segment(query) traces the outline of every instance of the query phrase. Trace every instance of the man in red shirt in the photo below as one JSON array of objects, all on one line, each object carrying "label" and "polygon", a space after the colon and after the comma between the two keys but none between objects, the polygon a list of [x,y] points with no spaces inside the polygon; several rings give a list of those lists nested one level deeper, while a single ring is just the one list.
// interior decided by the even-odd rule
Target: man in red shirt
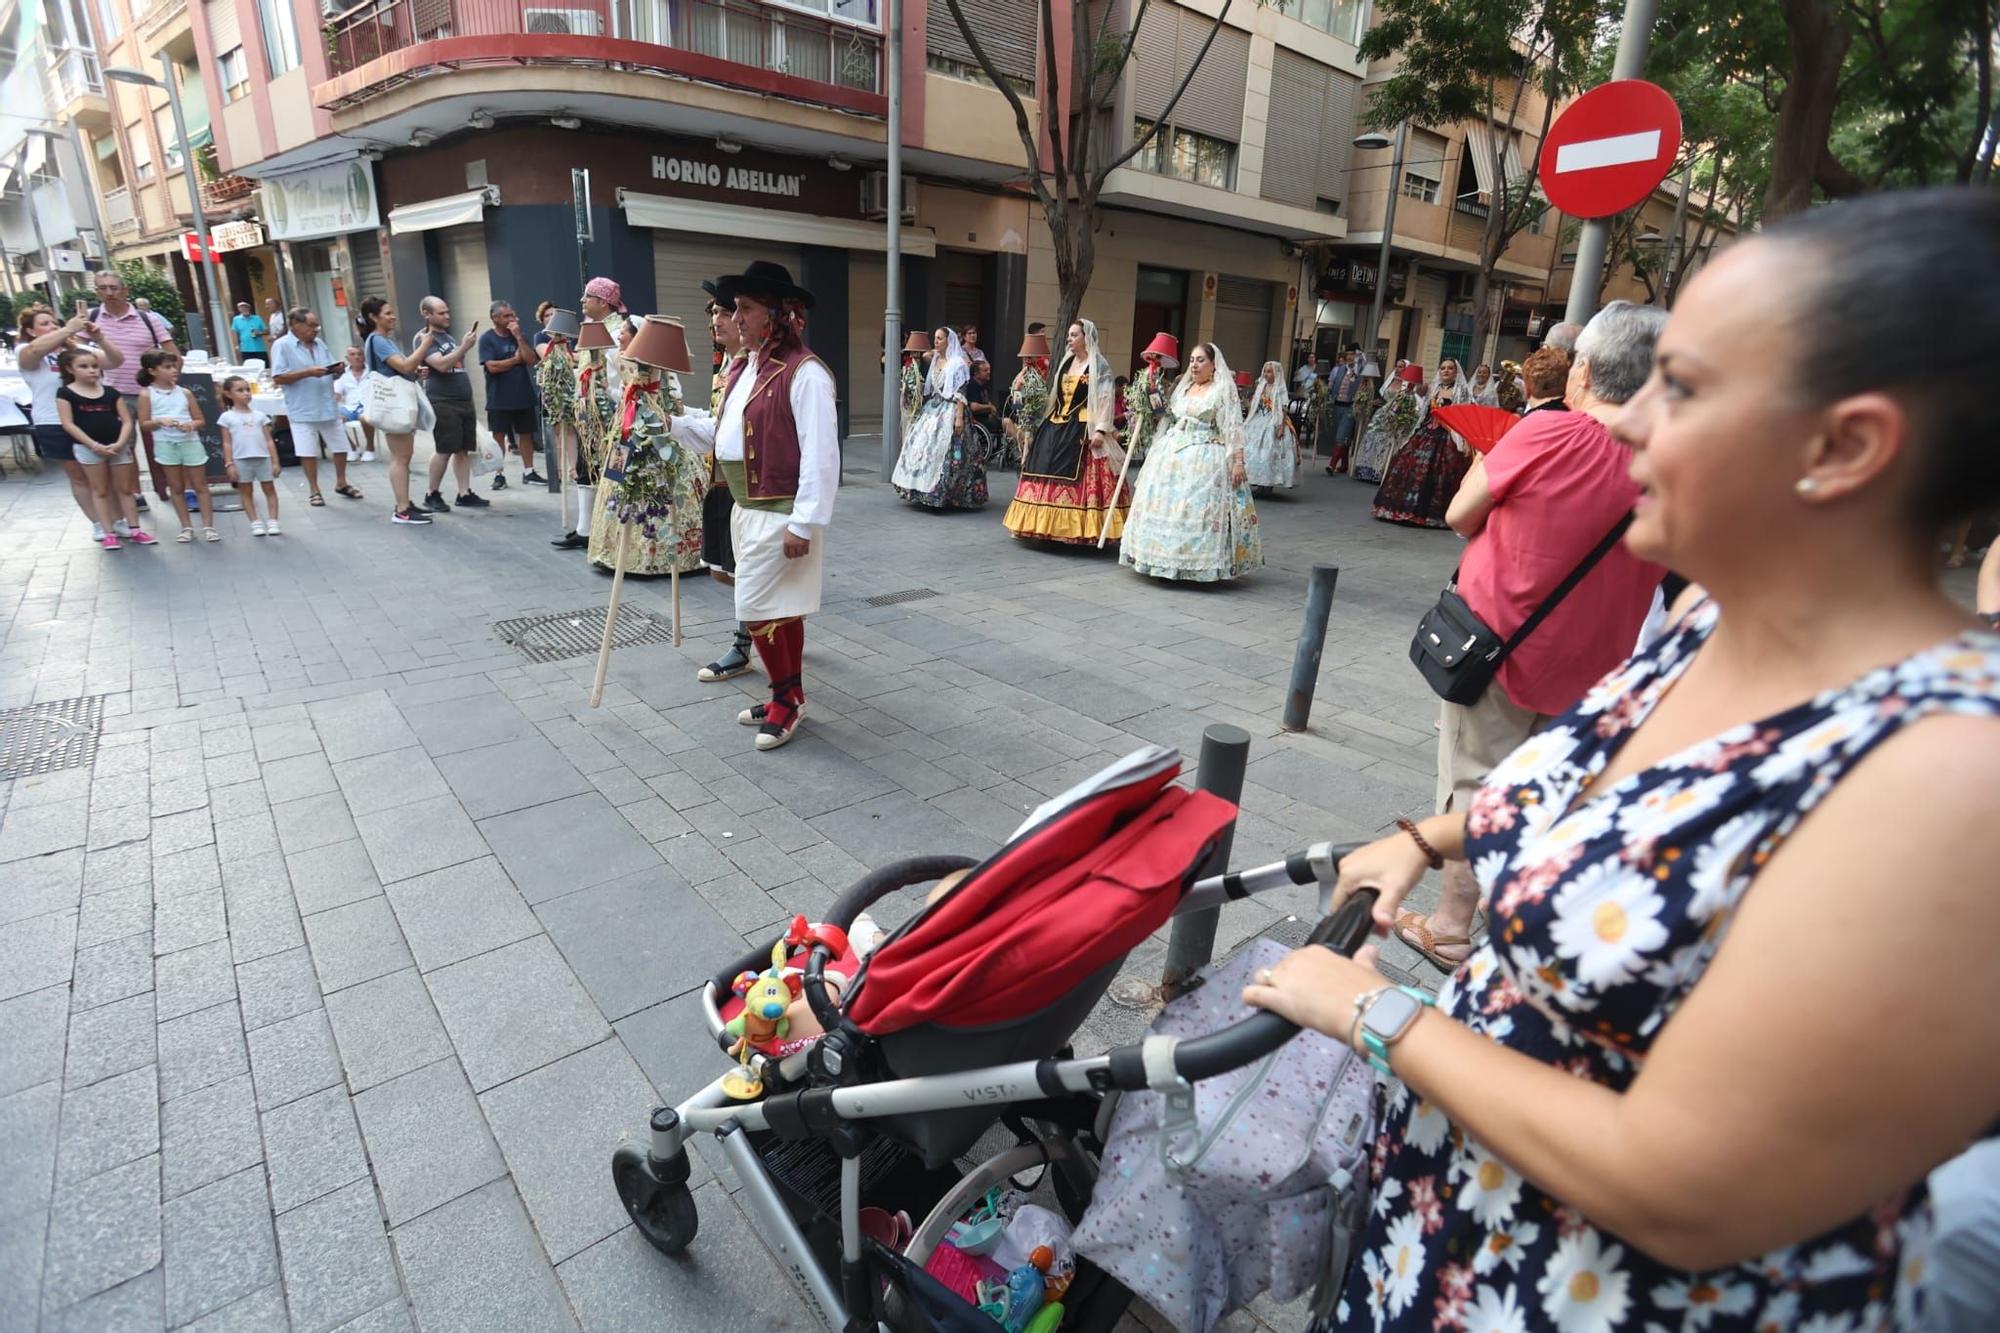
[{"label": "man in red shirt", "polygon": [[[1630,453],[1612,438],[1605,425],[1646,381],[1666,311],[1617,300],[1598,314],[1578,338],[1563,398],[1528,414],[1470,469],[1446,515],[1450,527],[1469,540],[1457,577],[1458,591],[1475,614],[1502,639],[1516,631],[1631,509],[1640,492],[1628,475]],[[1489,771],[1550,719],[1568,710],[1595,682],[1629,656],[1665,571],[1632,555],[1620,541],[1502,663],[1486,694],[1474,705],[1442,704],[1437,802],[1439,812],[1465,808]],[[1401,914],[1395,934],[1448,972],[1468,956],[1479,887],[1468,865],[1454,861],[1447,866],[1441,903],[1429,916]]]}]

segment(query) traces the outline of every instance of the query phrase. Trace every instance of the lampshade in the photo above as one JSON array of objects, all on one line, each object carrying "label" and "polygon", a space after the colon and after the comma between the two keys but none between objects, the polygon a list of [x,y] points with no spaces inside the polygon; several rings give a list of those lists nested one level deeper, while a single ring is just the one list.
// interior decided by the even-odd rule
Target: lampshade
[{"label": "lampshade", "polygon": [[1142,353],[1142,359],[1146,356],[1156,356],[1167,369],[1177,369],[1179,364],[1177,339],[1171,333],[1161,332],[1156,334]]},{"label": "lampshade", "polygon": [[690,372],[692,368],[683,325],[677,320],[648,314],[643,320],[625,353],[628,359],[660,369],[679,372]]},{"label": "lampshade", "polygon": [[1397,377],[1406,383],[1417,384],[1423,382],[1424,374],[1422,367],[1415,365],[1405,365],[1397,371]]},{"label": "lampshade", "polygon": [[603,351],[613,347],[614,341],[605,325],[600,320],[582,319],[576,342],[577,351]]},{"label": "lampshade", "polygon": [[927,353],[933,350],[932,340],[930,336],[920,331],[913,331],[908,336],[902,350],[905,354],[916,353]]},{"label": "lampshade", "polygon": [[1381,369],[1378,363],[1371,359],[1365,363],[1360,373],[1362,377],[1367,378],[1371,377],[1379,379],[1381,375]]},{"label": "lampshade", "polygon": [[558,308],[551,310],[543,327],[550,335],[572,340],[578,337],[580,317],[577,312]]},{"label": "lampshade", "polygon": [[1051,357],[1051,349],[1048,337],[1043,333],[1031,333],[1026,335],[1017,356],[1026,359],[1038,358],[1047,359]]}]

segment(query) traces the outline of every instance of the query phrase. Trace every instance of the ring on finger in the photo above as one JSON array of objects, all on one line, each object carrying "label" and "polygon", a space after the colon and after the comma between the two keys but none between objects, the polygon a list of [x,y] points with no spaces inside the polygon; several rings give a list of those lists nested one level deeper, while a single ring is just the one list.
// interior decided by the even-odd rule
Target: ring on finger
[{"label": "ring on finger", "polygon": [[1274,979],[1272,970],[1267,967],[1258,970],[1253,977],[1257,985],[1267,987],[1274,986]]}]

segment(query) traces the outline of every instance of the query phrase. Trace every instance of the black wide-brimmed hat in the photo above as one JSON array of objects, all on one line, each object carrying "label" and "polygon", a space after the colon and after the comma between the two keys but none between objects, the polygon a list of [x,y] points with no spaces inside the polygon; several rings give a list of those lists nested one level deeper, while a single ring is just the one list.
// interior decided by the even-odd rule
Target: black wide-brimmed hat
[{"label": "black wide-brimmed hat", "polygon": [[740,295],[767,299],[773,302],[795,300],[808,309],[814,306],[814,298],[811,292],[795,283],[785,266],[768,261],[754,261],[740,274],[718,278],[713,285],[704,281],[703,285],[718,302],[731,306]]}]

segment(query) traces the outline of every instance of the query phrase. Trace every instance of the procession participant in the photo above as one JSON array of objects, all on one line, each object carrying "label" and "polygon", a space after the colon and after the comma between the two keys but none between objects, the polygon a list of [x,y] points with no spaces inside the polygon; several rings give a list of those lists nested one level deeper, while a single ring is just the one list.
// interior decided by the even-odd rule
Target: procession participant
[{"label": "procession participant", "polygon": [[890,478],[903,500],[932,509],[984,507],[988,498],[985,472],[968,435],[964,390],[971,377],[970,365],[956,331],[944,325],[933,332],[931,369],[925,379],[922,405],[908,431]]},{"label": "procession participant", "polygon": [[1468,402],[1469,394],[1456,359],[1446,358],[1440,363],[1437,381],[1426,400],[1423,421],[1392,456],[1384,472],[1370,515],[1378,520],[1428,528],[1447,528],[1447,510],[1471,464],[1470,450],[1433,414],[1439,408]]},{"label": "procession participant", "polygon": [[1055,374],[1046,416],[1038,423],[1022,466],[1016,494],[1002,521],[1013,537],[1095,546],[1102,531],[1115,540],[1122,534],[1129,497],[1116,486],[1123,458],[1114,424],[1114,377],[1108,361],[1099,349],[1096,325],[1080,318],[1067,331],[1066,353]]},{"label": "procession participant", "polygon": [[1489,364],[1481,363],[1476,368],[1470,383],[1468,401],[1475,404],[1489,406],[1498,406],[1498,394],[1499,382],[1494,376]]},{"label": "procession participant", "polygon": [[[610,573],[618,567],[622,542],[626,575],[659,576],[697,571],[701,566],[704,480],[701,468],[675,467],[670,475],[654,479],[662,484],[648,505],[633,499],[631,482],[597,487],[587,555],[593,566]],[[644,441],[651,416],[658,415],[663,432],[665,420],[682,410],[683,397],[678,377],[671,371],[613,352],[606,355],[619,365],[620,384],[617,415],[606,437],[606,452],[600,464],[600,480],[608,484],[621,444],[628,449]],[[637,319],[626,324],[627,335],[637,334]],[[629,352],[634,340],[628,335],[623,344]]]},{"label": "procession participant", "polygon": [[[565,479],[577,500],[580,512],[585,511],[591,474],[579,446],[577,424],[578,407],[577,366],[570,342],[579,324],[576,312],[563,310],[545,299],[537,308],[536,319],[544,326],[534,341],[540,353],[533,372],[544,419],[550,424],[556,455],[556,475]],[[588,546],[588,538],[571,523],[550,543],[562,550]]]},{"label": "procession participant", "polygon": [[1155,436],[1152,459],[1139,475],[1121,548],[1121,562],[1141,574],[1162,579],[1213,582],[1237,577],[1263,564],[1257,517],[1248,487],[1242,418],[1226,362],[1214,344],[1199,344],[1191,349],[1187,372],[1175,385],[1162,428]]},{"label": "procession participant", "polygon": [[1505,410],[1518,413],[1525,407],[1525,395],[1521,380],[1522,364],[1509,360],[1502,360],[1495,390],[1495,404]]},{"label": "procession participant", "polygon": [[[703,559],[713,579],[727,586],[734,584],[735,559],[732,538],[734,498],[711,454],[708,488],[703,507]],[[718,352],[711,380],[708,411],[711,416],[719,415],[730,375],[748,353],[732,309],[714,299],[717,290],[714,281],[704,281],[702,285],[712,298],[707,307],[711,338]],[[697,672],[699,681],[710,683],[725,681],[750,672],[751,635],[739,620],[730,650]]]},{"label": "procession participant", "polygon": [[[578,469],[579,482],[576,486],[577,508],[574,531],[588,547],[596,514],[597,476],[613,439],[618,407],[618,376],[614,351],[618,338],[602,320],[587,320],[580,328],[576,349],[577,406],[575,419],[580,442]],[[612,348],[583,346],[592,323],[602,327],[612,340]],[[587,310],[594,302],[588,294],[582,303]],[[599,301],[598,308],[617,314]]]},{"label": "procession participant", "polygon": [[1267,361],[1252,393],[1251,406],[1245,425],[1245,453],[1249,484],[1255,489],[1291,488],[1296,487],[1299,461],[1297,435],[1288,416],[1289,398],[1279,362]]},{"label": "procession participant", "polygon": [[1156,335],[1141,353],[1142,369],[1130,392],[1131,426],[1127,439],[1135,463],[1144,463],[1152,437],[1164,424],[1172,385],[1168,373],[1180,368],[1177,338],[1162,331]]},{"label": "procession participant", "polygon": [[1021,363],[1010,389],[1003,413],[1002,431],[1012,447],[1012,457],[1016,460],[1025,457],[1030,443],[1029,425],[1041,420],[1047,410],[1050,349],[1048,338],[1039,325],[1033,325],[1025,337],[1018,355]]},{"label": "procession participant", "polygon": [[903,348],[900,372],[900,389],[901,425],[903,438],[907,439],[922,405],[926,370],[924,362],[931,350],[932,340],[921,332],[911,331]]},{"label": "procession participant", "polygon": [[1368,419],[1351,462],[1351,479],[1368,484],[1379,484],[1391,456],[1416,427],[1423,415],[1423,401],[1419,392],[1422,380],[1422,368],[1405,365],[1398,368],[1384,389],[1382,399],[1371,406]]},{"label": "procession participant", "polygon": [[620,349],[629,344],[634,332],[628,311],[622,300],[620,284],[607,277],[599,276],[587,280],[581,300],[581,308],[585,317],[603,323]]},{"label": "procession participant", "polygon": [[840,475],[834,381],[829,369],[799,340],[797,319],[814,301],[781,264],[756,260],[743,273],[717,281],[717,301],[732,307],[748,355],[730,371],[719,416],[678,415],[669,424],[675,439],[716,458],[737,505],[732,518],[736,614],[747,626],[771,681],[772,701],[742,711],[738,721],[757,728],[756,749],[773,750],[790,741],[804,712],[802,668],[805,617],[820,608],[824,527],[830,520]]}]

